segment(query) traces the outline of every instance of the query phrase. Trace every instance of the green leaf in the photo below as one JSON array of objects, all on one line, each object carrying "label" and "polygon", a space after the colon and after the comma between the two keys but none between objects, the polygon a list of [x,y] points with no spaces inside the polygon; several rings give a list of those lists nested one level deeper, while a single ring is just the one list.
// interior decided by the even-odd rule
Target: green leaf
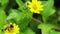
[{"label": "green leaf", "polygon": [[1,31],[0,29],[0,34],[5,34]]},{"label": "green leaf", "polygon": [[5,9],[7,5],[9,0],[0,0],[0,8],[4,10]]},{"label": "green leaf", "polygon": [[10,11],[12,11],[8,17],[7,20],[15,19],[13,20],[17,23],[15,24],[18,24],[22,31],[23,30],[27,27],[27,26],[32,17],[32,13],[28,10],[30,9],[27,9],[24,11],[11,9]]},{"label": "green leaf", "polygon": [[0,30],[6,22],[6,16],[4,11],[0,9]]},{"label": "green leaf", "polygon": [[0,34],[4,34],[2,32],[2,28],[3,30],[5,23],[6,25],[6,16],[4,10],[0,9]]},{"label": "green leaf", "polygon": [[25,3],[24,3],[20,0],[16,0],[17,4],[19,5],[19,9],[21,9]]},{"label": "green leaf", "polygon": [[52,30],[48,33],[51,34],[60,34],[60,32],[53,30]]},{"label": "green leaf", "polygon": [[0,3],[5,6],[8,2],[8,0],[0,0]]},{"label": "green leaf", "polygon": [[35,21],[32,19],[29,24],[28,26],[34,31],[36,32],[38,28],[37,27],[39,23]]},{"label": "green leaf", "polygon": [[16,1],[19,5],[23,5],[23,2],[20,0],[16,0]]},{"label": "green leaf", "polygon": [[35,32],[32,32],[34,31],[29,28],[28,27],[25,31],[20,33],[21,34],[35,34]]},{"label": "green leaf", "polygon": [[54,0],[49,0],[45,3],[45,1],[43,5],[44,5],[44,9],[42,13],[41,13],[43,17],[43,19],[45,22],[47,18],[55,13],[55,12],[54,8],[53,10]]},{"label": "green leaf", "polygon": [[51,25],[53,24],[47,24],[43,23],[37,26],[39,27],[37,28],[42,29],[42,34],[47,34],[54,26]]}]

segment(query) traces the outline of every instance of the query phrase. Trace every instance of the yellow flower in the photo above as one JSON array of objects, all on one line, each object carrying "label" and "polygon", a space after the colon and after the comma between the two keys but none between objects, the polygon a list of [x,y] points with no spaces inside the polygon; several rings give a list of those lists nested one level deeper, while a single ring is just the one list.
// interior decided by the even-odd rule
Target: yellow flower
[{"label": "yellow flower", "polygon": [[33,2],[28,1],[27,4],[28,2],[28,7],[30,8],[31,12],[38,13],[39,15],[40,11],[44,10],[43,9],[43,4],[42,6],[41,1],[33,0],[31,1]]},{"label": "yellow flower", "polygon": [[18,34],[19,33],[19,29],[18,25],[14,24],[9,24],[5,26],[5,32],[4,30],[5,34]]}]

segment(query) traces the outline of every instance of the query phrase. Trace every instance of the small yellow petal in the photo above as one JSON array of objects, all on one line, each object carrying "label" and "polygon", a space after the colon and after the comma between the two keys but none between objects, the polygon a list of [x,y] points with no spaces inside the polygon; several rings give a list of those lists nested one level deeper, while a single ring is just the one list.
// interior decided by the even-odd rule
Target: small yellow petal
[{"label": "small yellow petal", "polygon": [[31,2],[29,1],[26,2],[29,4],[31,4]]},{"label": "small yellow petal", "polygon": [[38,1],[36,0],[32,0],[32,3],[36,3]]},{"label": "small yellow petal", "polygon": [[40,1],[37,2],[38,5],[43,3]]}]

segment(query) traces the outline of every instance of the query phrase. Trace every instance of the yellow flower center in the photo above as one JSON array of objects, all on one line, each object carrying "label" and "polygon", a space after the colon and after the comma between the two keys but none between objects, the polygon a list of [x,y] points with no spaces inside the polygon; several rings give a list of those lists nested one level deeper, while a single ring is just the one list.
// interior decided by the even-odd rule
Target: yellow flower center
[{"label": "yellow flower center", "polygon": [[37,13],[40,14],[40,11],[44,10],[43,9],[43,4],[42,6],[41,1],[36,0],[32,0],[32,2],[28,1],[28,7],[30,8],[31,12]]},{"label": "yellow flower center", "polygon": [[35,11],[37,9],[37,5],[33,5],[32,7]]}]

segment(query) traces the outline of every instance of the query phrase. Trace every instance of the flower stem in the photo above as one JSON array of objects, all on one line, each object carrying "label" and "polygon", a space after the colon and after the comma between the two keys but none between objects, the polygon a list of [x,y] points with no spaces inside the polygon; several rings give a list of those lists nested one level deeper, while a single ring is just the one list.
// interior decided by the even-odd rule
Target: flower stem
[{"label": "flower stem", "polygon": [[41,23],[43,22],[37,19],[32,17],[32,21],[33,20],[39,23]]}]

